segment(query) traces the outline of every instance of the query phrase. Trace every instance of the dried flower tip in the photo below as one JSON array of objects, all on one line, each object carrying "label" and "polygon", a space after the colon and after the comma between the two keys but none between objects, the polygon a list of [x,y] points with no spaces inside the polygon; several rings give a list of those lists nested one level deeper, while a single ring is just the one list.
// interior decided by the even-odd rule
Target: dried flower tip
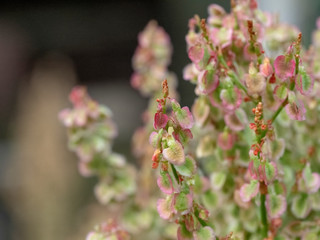
[{"label": "dried flower tip", "polygon": [[250,35],[254,34],[253,29],[253,21],[251,20],[247,20],[248,30],[248,31]]},{"label": "dried flower tip", "polygon": [[302,33],[300,32],[298,36],[297,40],[295,44],[298,45],[302,44],[301,43],[302,37]]},{"label": "dried flower tip", "polygon": [[261,127],[262,130],[264,130],[268,127],[267,126],[266,124],[262,124]]},{"label": "dried flower tip", "polygon": [[169,94],[169,90],[168,86],[167,79],[165,79],[162,84],[162,89],[164,98],[167,98]]},{"label": "dried flower tip", "polygon": [[201,23],[200,24],[201,30],[202,30],[204,35],[207,35],[206,22],[206,20],[205,19],[201,19]]}]

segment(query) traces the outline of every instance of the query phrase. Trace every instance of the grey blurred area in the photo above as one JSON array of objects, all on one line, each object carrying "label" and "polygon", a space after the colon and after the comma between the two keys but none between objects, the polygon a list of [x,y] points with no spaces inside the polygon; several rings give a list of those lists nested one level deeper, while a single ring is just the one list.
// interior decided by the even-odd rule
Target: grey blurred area
[{"label": "grey blurred area", "polygon": [[[229,1],[223,0],[212,1],[176,0],[135,0],[100,1],[61,1],[25,2],[11,1],[2,5],[0,9],[0,200],[0,239],[6,240],[27,239],[37,240],[64,239],[83,239],[85,233],[103,218],[104,209],[99,208],[91,192],[95,179],[83,179],[77,172],[77,163],[73,154],[68,152],[65,132],[57,118],[58,111],[70,105],[67,98],[68,91],[76,84],[87,84],[89,92],[93,98],[110,107],[119,129],[119,136],[114,144],[115,151],[124,153],[130,162],[134,162],[130,149],[131,136],[135,128],[141,125],[141,115],[147,104],[147,99],[141,97],[138,92],[131,88],[129,79],[132,73],[131,59],[137,44],[137,35],[144,27],[150,19],[155,19],[169,34],[173,43],[174,51],[170,69],[177,73],[182,104],[191,106],[194,96],[193,86],[182,79],[182,69],[189,62],[186,51],[185,36],[187,32],[188,19],[197,14],[202,17],[207,17],[207,6],[212,3],[222,5],[229,11]],[[309,45],[311,32],[315,25],[315,21],[320,12],[320,0],[300,0],[259,0],[261,9],[278,14],[281,21],[297,25],[302,31],[305,45]]]}]

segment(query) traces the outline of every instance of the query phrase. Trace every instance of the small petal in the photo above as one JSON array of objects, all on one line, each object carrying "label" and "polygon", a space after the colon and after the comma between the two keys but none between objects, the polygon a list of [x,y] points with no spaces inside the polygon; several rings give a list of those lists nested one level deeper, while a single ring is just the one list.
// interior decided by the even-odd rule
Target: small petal
[{"label": "small petal", "polygon": [[308,195],[306,194],[301,194],[299,195],[294,197],[292,201],[291,210],[294,216],[300,219],[306,218],[310,212],[311,208],[311,204],[308,198]]},{"label": "small petal", "polygon": [[247,74],[245,78],[245,80],[248,92],[251,95],[257,94],[261,94],[265,89],[266,85],[266,80],[264,76],[260,73],[258,73],[251,75],[252,74]]},{"label": "small petal", "polygon": [[274,88],[274,92],[273,92],[275,99],[281,102],[285,101],[286,97],[287,99],[288,94],[288,90],[286,86],[282,84],[283,85],[278,85]]},{"label": "small petal", "polygon": [[157,148],[159,143],[160,138],[161,140],[161,135],[159,138],[159,134],[157,132],[153,132],[150,134],[149,141],[150,145],[151,145],[155,148]]},{"label": "small petal", "polygon": [[168,117],[167,115],[160,112],[159,112],[155,114],[154,119],[154,123],[153,125],[156,130],[160,129],[165,127],[168,121]]},{"label": "small petal", "polygon": [[173,212],[171,206],[171,198],[166,198],[168,199],[158,199],[157,204],[157,210],[161,218],[166,219],[166,220],[170,218],[172,216]]},{"label": "small petal", "polygon": [[306,73],[305,68],[301,66],[300,68],[299,66],[299,74],[296,78],[296,87],[301,94],[307,96],[312,92],[314,84],[314,78],[310,76]]},{"label": "small petal", "polygon": [[210,183],[213,190],[220,190],[223,186],[226,180],[226,176],[227,177],[225,173],[221,172],[215,172],[210,175]]},{"label": "small petal", "polygon": [[177,240],[193,240],[192,233],[188,231],[188,230],[184,224],[183,224],[181,225],[180,225],[177,231]]},{"label": "small petal", "polygon": [[209,115],[210,111],[210,107],[204,97],[200,97],[196,99],[192,107],[192,112],[195,119],[196,124],[200,126],[203,126]]},{"label": "small petal", "polygon": [[65,109],[59,112],[59,117],[60,121],[64,124],[65,127],[71,127],[73,124],[74,120],[73,115],[70,109]]},{"label": "small petal", "polygon": [[292,60],[286,60],[286,57],[283,55],[281,55],[277,57],[274,62],[275,72],[278,77],[283,80],[285,80],[290,77],[291,77],[294,75],[295,65],[295,61],[291,59]]},{"label": "small petal", "polygon": [[233,30],[232,29],[228,29],[224,27],[220,27],[222,28],[213,28],[213,29],[210,34],[210,37],[214,45],[217,46],[219,45],[222,49],[230,45],[231,43]]},{"label": "small petal", "polygon": [[221,90],[220,95],[220,100],[221,98],[223,108],[225,112],[233,113],[236,109],[238,109],[242,101],[242,98],[240,90],[237,88],[236,87],[229,89],[225,89]]},{"label": "small petal", "polygon": [[183,129],[188,129],[192,128],[192,127],[194,123],[193,117],[188,107],[184,106],[186,107],[180,108],[182,109],[177,109],[177,110],[173,112],[175,112],[175,116],[180,125]]},{"label": "small petal", "polygon": [[163,150],[163,154],[164,158],[168,160],[170,162],[175,165],[180,165],[184,164],[185,160],[185,157],[184,150],[181,144],[177,141],[173,139],[170,139],[168,142],[168,148],[166,148]]},{"label": "small petal", "polygon": [[288,103],[285,108],[287,114],[290,118],[294,120],[301,121],[305,120],[305,116],[306,110],[302,101],[300,100],[295,101],[297,102]]},{"label": "small petal", "polygon": [[186,156],[186,159],[184,164],[179,166],[175,166],[175,168],[179,174],[186,177],[190,177],[196,172],[197,168],[195,160],[190,156]]},{"label": "small petal", "polygon": [[281,195],[272,195],[268,194],[266,198],[266,206],[268,213],[268,215],[272,218],[279,218],[286,210],[287,205],[285,197]]},{"label": "small petal", "polygon": [[311,170],[309,162],[305,167],[302,173],[303,178],[307,189],[309,193],[314,193],[318,191],[320,187],[320,175],[317,173],[312,173]]},{"label": "small petal", "polygon": [[161,191],[166,194],[172,194],[173,192],[173,187],[171,178],[169,174],[167,173],[165,173],[158,177],[157,182],[158,185]]},{"label": "small petal", "polygon": [[193,200],[192,195],[190,194],[186,194],[182,192],[175,194],[174,199],[174,209],[181,214],[183,215],[188,214],[192,206]]},{"label": "small petal", "polygon": [[115,194],[115,190],[111,187],[110,187],[108,183],[101,181],[95,186],[94,191],[95,195],[100,203],[103,205],[105,205],[107,204],[114,198]]},{"label": "small petal", "polygon": [[219,83],[219,79],[218,75],[216,75],[214,71],[210,70],[202,70],[198,76],[198,88],[200,92],[204,94],[208,94],[215,90],[218,87]]},{"label": "small petal", "polygon": [[278,170],[275,162],[267,162],[265,165],[265,171],[266,179],[268,183],[272,182],[277,176],[278,172]]},{"label": "small petal", "polygon": [[264,58],[263,64],[261,64],[259,68],[260,72],[264,77],[268,77],[271,76],[272,72],[273,74],[273,69],[269,59],[268,58]]},{"label": "small petal", "polygon": [[240,196],[243,202],[247,202],[249,201],[258,194],[259,190],[259,186],[260,186],[259,182],[256,180],[250,180],[252,181],[248,184],[244,184],[240,189]]},{"label": "small petal", "polygon": [[225,114],[224,119],[226,124],[231,130],[236,131],[240,131],[244,129],[248,121],[247,116],[243,109],[238,108],[235,112],[227,114]]},{"label": "small petal", "polygon": [[234,137],[231,133],[227,132],[221,132],[223,133],[219,133],[218,138],[218,139],[217,143],[220,148],[224,150],[229,150],[233,147],[234,141]]},{"label": "small petal", "polygon": [[69,98],[70,100],[74,105],[76,107],[83,105],[88,98],[87,91],[86,87],[82,86],[75,86],[70,93]]},{"label": "small petal", "polygon": [[202,59],[204,55],[204,49],[200,46],[196,46],[198,45],[190,47],[189,52],[188,50],[188,55],[191,61],[193,61],[195,63],[199,63]]},{"label": "small petal", "polygon": [[197,231],[193,233],[194,239],[195,240],[214,240],[216,239],[215,234],[212,228],[208,226],[201,228]]}]

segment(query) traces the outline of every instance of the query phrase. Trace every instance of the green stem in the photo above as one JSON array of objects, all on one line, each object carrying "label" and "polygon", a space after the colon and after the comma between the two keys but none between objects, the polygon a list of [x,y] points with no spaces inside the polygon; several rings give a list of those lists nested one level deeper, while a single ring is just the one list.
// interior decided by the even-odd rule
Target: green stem
[{"label": "green stem", "polygon": [[267,238],[268,236],[268,225],[266,209],[265,203],[266,199],[266,195],[265,194],[261,194],[260,197],[260,208],[261,218],[263,226],[262,232],[263,236],[263,238]]},{"label": "green stem", "polygon": [[176,180],[179,185],[180,183],[180,181],[178,175],[174,166],[172,163],[170,163],[173,174],[174,175]]},{"label": "green stem", "polygon": [[271,119],[272,123],[273,123],[282,110],[286,105],[288,102],[287,98],[281,105],[278,109],[274,114]]},{"label": "green stem", "polygon": [[196,217],[200,224],[204,227],[208,226],[208,225],[205,221],[200,218],[199,219],[199,215],[198,217],[196,213],[194,216]]}]

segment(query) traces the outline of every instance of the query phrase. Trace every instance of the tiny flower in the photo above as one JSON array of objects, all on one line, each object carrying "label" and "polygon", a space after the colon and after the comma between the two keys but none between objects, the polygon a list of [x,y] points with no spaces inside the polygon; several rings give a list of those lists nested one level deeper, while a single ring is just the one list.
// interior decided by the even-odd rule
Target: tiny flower
[{"label": "tiny flower", "polygon": [[275,59],[274,64],[275,72],[278,77],[283,80],[285,80],[288,78],[293,76],[294,75],[295,65],[295,61],[291,59],[285,59],[287,58],[283,55],[280,55]]}]

